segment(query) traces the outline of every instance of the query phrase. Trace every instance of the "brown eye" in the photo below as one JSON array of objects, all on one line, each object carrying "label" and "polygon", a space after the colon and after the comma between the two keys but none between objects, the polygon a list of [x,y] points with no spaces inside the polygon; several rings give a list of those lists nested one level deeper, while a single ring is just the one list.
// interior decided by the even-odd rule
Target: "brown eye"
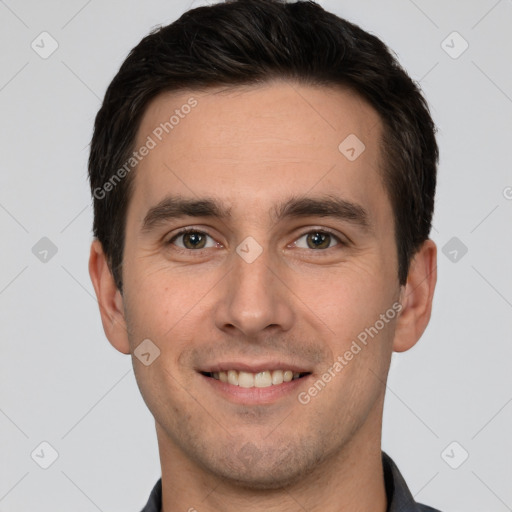
[{"label": "brown eye", "polygon": [[[194,230],[186,230],[179,233],[172,238],[168,243],[173,245],[176,241],[181,239],[181,243],[176,243],[177,246],[183,249],[193,250],[202,249],[206,248],[207,237],[210,237],[205,233]],[[209,246],[212,248],[215,244]]]},{"label": "brown eye", "polygon": [[311,248],[316,249],[320,248],[323,249],[328,247],[330,242],[331,238],[330,234],[323,233],[319,232],[315,232],[307,235],[308,246]]},{"label": "brown eye", "polygon": [[[320,230],[311,231],[301,236],[295,244],[296,247],[304,248],[309,249],[328,249],[334,245],[338,245],[339,239],[334,235],[328,232]],[[299,244],[299,240],[303,239],[304,237],[306,241],[306,246]],[[334,240],[335,244],[331,244]]]}]

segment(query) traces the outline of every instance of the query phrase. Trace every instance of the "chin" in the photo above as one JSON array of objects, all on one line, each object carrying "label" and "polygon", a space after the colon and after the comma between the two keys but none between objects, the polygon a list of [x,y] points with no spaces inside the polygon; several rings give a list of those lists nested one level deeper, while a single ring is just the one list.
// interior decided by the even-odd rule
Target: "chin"
[{"label": "chin", "polygon": [[251,491],[265,491],[276,490],[296,485],[307,475],[311,475],[312,471],[316,468],[323,458],[318,451],[292,446],[278,448],[266,447],[262,451],[250,442],[245,444],[239,450],[233,449],[223,457],[210,460],[205,465],[208,471],[216,477],[222,479],[226,484]]},{"label": "chin", "polygon": [[254,491],[264,491],[277,490],[292,486],[298,483],[306,472],[296,467],[281,467],[276,471],[271,466],[266,467],[250,468],[234,468],[230,470],[227,468],[216,468],[216,476],[222,478],[226,484],[243,489]]}]

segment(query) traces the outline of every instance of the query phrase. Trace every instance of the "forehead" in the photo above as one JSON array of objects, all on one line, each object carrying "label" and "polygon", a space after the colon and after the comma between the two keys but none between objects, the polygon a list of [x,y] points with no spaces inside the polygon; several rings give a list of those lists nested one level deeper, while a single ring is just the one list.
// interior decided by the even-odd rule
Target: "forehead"
[{"label": "forehead", "polygon": [[151,148],[137,166],[135,176],[135,196],[148,207],[161,199],[170,192],[192,197],[215,196],[246,207],[256,201],[271,207],[277,197],[290,192],[305,195],[309,193],[339,193],[350,200],[362,202],[372,195],[386,196],[380,174],[381,158],[380,142],[382,126],[377,112],[357,94],[348,89],[299,85],[285,80],[262,85],[195,91],[183,91],[161,94],[148,105],[138,130],[135,148],[150,144]]}]

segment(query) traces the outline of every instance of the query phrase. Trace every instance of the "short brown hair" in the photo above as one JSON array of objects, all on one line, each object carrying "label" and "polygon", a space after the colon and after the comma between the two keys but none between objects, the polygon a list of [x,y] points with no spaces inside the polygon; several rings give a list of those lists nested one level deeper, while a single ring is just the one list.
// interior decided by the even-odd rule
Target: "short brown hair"
[{"label": "short brown hair", "polygon": [[306,85],[341,85],[355,91],[376,109],[384,125],[382,145],[384,152],[383,179],[393,208],[398,259],[398,277],[401,285],[406,282],[411,257],[429,235],[433,213],[438,157],[435,129],[427,104],[418,87],[402,68],[383,42],[355,25],[325,10],[311,0],[289,3],[279,0],[229,0],[224,3],[190,10],[170,25],[156,29],[148,35],[131,51],[107,89],[102,106],[96,117],[89,160],[89,174],[94,203],[94,235],[101,242],[118,288],[122,291],[122,265],[126,216],[133,180],[133,171],[106,192],[102,187],[127,160],[132,152],[140,122],[148,103],[162,92],[264,83],[276,78],[291,79]]}]

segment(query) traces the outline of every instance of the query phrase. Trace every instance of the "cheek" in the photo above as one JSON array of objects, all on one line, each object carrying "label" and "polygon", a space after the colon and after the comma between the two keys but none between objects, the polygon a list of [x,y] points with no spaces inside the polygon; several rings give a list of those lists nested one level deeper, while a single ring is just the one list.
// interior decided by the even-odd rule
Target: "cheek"
[{"label": "cheek", "polygon": [[373,389],[368,393],[375,394],[380,387],[379,380],[385,377],[391,353],[396,317],[396,311],[392,308],[398,296],[399,289],[390,278],[384,265],[380,264],[376,254],[367,259],[348,264],[343,270],[333,271],[325,282],[323,289],[312,293],[311,285],[315,280],[309,279],[303,283],[298,293],[309,307],[308,317],[313,324],[325,326],[323,340],[329,349],[331,361],[326,363],[331,365],[341,357],[343,369],[335,374],[339,377],[333,388],[344,389],[343,393],[359,393],[361,389]]},{"label": "cheek", "polygon": [[[164,353],[149,366],[145,366],[134,360],[135,376],[142,398],[158,424],[164,426],[166,432],[173,438],[173,442],[179,444],[179,438],[195,430],[190,421],[201,413],[195,401],[190,399],[195,395],[188,393],[189,385],[186,376],[171,370],[169,366],[168,356]],[[203,435],[213,428],[208,422],[202,422],[201,427]]]},{"label": "cheek", "polygon": [[158,338],[170,334],[173,329],[179,329],[182,321],[188,316],[193,316],[195,309],[208,289],[213,285],[213,280],[205,275],[203,279],[198,276],[191,279],[190,272],[184,274],[178,269],[171,269],[168,263],[151,264],[141,259],[135,265],[127,266],[126,293],[129,306],[130,318],[136,330],[147,329],[147,336],[153,335]]},{"label": "cheek", "polygon": [[331,333],[344,337],[357,335],[357,331],[372,324],[392,305],[394,296],[398,294],[398,288],[392,285],[393,281],[389,279],[388,273],[381,263],[382,259],[375,255],[368,255],[365,259],[348,261],[341,269],[330,269],[328,273],[306,276],[294,283],[294,290],[309,308],[330,328]]},{"label": "cheek", "polygon": [[[131,268],[130,281],[126,281],[126,316],[132,353],[142,340],[149,339],[158,347],[161,356],[157,359],[160,376],[152,376],[152,383],[147,383],[151,389],[158,379],[165,380],[170,376],[180,381],[177,385],[177,392],[188,384],[194,373],[180,359],[183,353],[187,353],[196,338],[204,337],[207,324],[211,324],[213,312],[212,296],[215,296],[215,288],[220,276],[211,271],[196,271],[192,277],[190,268],[169,268],[167,263]],[[164,390],[169,384],[172,388],[174,380],[167,382],[160,382]]]},{"label": "cheek", "polygon": [[[159,411],[167,411],[172,408],[171,416],[178,416],[189,408],[187,394],[183,391],[188,388],[192,373],[178,371],[180,354],[189,346],[191,336],[197,329],[196,315],[199,308],[194,306],[198,301],[195,295],[187,292],[187,286],[177,279],[172,286],[167,281],[163,272],[145,272],[140,274],[132,273],[132,281],[126,283],[125,312],[129,335],[135,376],[143,398],[148,407],[158,419]],[[135,351],[141,342],[147,339],[151,340],[151,358],[158,354],[147,367],[137,356]]]}]

